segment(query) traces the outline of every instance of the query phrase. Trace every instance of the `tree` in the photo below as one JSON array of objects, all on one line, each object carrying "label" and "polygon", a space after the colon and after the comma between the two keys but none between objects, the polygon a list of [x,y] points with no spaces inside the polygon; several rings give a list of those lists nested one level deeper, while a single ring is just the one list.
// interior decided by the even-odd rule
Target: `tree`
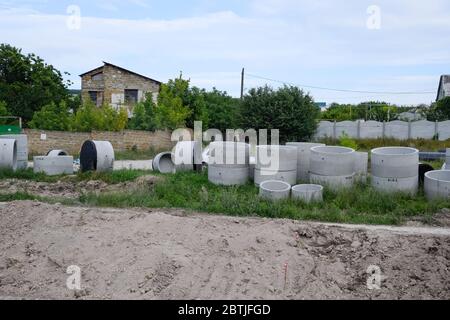
[{"label": "tree", "polygon": [[144,101],[136,104],[133,109],[133,113],[132,117],[129,122],[129,129],[140,130],[154,131],[156,128],[155,109],[156,107],[153,101],[153,96],[150,92],[146,97]]},{"label": "tree", "polygon": [[173,130],[181,127],[185,127],[188,117],[192,115],[192,110],[184,103],[183,98],[187,95],[186,93],[189,87],[189,81],[180,78],[173,80],[169,80],[167,84],[162,84],[158,98],[158,106],[156,109],[156,117],[158,128],[167,128]]},{"label": "tree", "polygon": [[203,94],[206,105],[208,115],[209,119],[209,128],[219,129],[223,134],[228,129],[233,129],[238,126],[237,121],[237,116],[239,109],[239,100],[230,96],[225,92],[220,91],[213,87],[213,90],[209,92],[203,91]]},{"label": "tree", "polygon": [[71,129],[72,118],[67,105],[65,101],[62,101],[58,106],[53,102],[45,106],[39,111],[35,112],[31,121],[28,123],[31,128],[46,130],[52,130],[67,131]]},{"label": "tree", "polygon": [[21,50],[7,44],[0,44],[0,100],[6,101],[10,114],[22,117],[25,123],[32,119],[34,112],[53,102],[57,104],[66,99],[68,94],[67,89],[71,81],[64,81],[61,73],[52,66],[47,64],[40,58],[33,54],[23,55]]},{"label": "tree", "polygon": [[317,120],[320,114],[320,108],[314,104],[313,99],[307,94],[297,87],[291,86],[285,86],[275,91],[270,87],[266,86],[252,89],[245,95],[241,105],[239,117],[243,129],[280,129],[280,142],[309,140],[315,132],[317,125]]},{"label": "tree", "polygon": [[[8,115],[10,115],[7,108],[6,103],[4,101],[0,101],[0,117],[10,116]],[[5,119],[0,118],[0,125],[3,125],[7,123],[7,120]]]},{"label": "tree", "polygon": [[433,104],[427,112],[425,112],[428,120],[431,121],[445,121],[450,119],[450,97],[446,97],[442,99]]},{"label": "tree", "polygon": [[116,131],[120,131],[126,128],[128,120],[128,114],[126,109],[122,108],[117,110],[109,105],[104,105],[98,109],[91,101],[86,101],[76,112],[73,118],[73,123],[72,127],[74,131],[89,132],[93,130]]}]

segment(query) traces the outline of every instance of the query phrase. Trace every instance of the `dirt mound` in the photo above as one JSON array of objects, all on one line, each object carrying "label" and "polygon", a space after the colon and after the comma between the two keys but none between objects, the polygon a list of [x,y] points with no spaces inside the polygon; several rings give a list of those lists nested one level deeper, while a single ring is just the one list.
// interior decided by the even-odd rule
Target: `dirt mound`
[{"label": "dirt mound", "polygon": [[[268,299],[340,298],[450,299],[450,230],[426,228],[346,227],[286,220],[275,220],[255,218],[236,218],[195,214],[188,214],[181,210],[129,210],[68,207],[29,201],[0,203],[0,296],[33,298],[170,299]],[[66,286],[66,270],[71,264],[81,267],[81,291],[71,291]],[[368,290],[367,283],[369,266],[379,266],[381,274],[381,289]]]},{"label": "dirt mound", "polygon": [[64,178],[56,182],[39,182],[26,180],[14,179],[0,180],[0,192],[6,194],[21,192],[26,192],[33,195],[47,197],[54,197],[75,198],[79,197],[82,193],[89,193],[93,192],[97,193],[106,192],[111,192],[127,190],[138,188],[150,188],[162,178],[160,177],[149,175],[142,176],[133,181],[115,184],[109,184],[103,181],[96,180],[82,181],[77,181],[73,179]]}]

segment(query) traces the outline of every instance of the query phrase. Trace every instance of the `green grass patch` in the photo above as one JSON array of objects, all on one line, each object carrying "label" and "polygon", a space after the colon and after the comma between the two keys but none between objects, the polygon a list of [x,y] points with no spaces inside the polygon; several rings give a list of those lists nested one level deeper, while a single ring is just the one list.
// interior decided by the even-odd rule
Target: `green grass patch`
[{"label": "green grass patch", "polygon": [[0,170],[0,180],[5,179],[17,179],[34,181],[39,182],[56,182],[61,180],[68,181],[76,181],[99,180],[111,184],[115,184],[134,180],[141,176],[151,174],[156,174],[151,171],[143,170],[132,170],[126,169],[118,170],[108,173],[90,172],[78,173],[74,175],[66,175],[48,176],[43,173],[34,173],[32,168],[24,170],[19,170],[15,171],[9,170]]},{"label": "green grass patch", "polygon": [[422,216],[427,219],[444,207],[450,207],[450,200],[428,202],[422,192],[415,196],[399,193],[385,193],[379,192],[367,185],[359,184],[350,189],[336,192],[325,189],[323,203],[308,204],[290,199],[285,201],[275,202],[261,200],[258,195],[258,189],[252,184],[236,187],[215,186],[208,181],[206,174],[184,173],[178,173],[173,175],[169,175],[151,190],[103,194],[86,194],[80,197],[80,202],[90,206],[113,207],[184,208],[189,210],[236,216],[255,216],[273,218],[283,218],[332,222],[349,223],[380,224],[399,224],[405,221],[408,217],[417,216]]}]

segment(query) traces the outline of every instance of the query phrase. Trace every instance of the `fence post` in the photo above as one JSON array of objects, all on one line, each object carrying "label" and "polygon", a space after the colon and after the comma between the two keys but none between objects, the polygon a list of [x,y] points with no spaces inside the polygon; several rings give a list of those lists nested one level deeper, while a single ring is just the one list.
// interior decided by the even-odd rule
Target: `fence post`
[{"label": "fence post", "polygon": [[439,122],[437,119],[435,122],[435,132],[434,137],[438,138],[439,128]]},{"label": "fence post", "polygon": [[334,120],[333,127],[333,139],[336,140],[337,139],[336,134],[336,120]]},{"label": "fence post", "polygon": [[361,139],[361,132],[360,134],[361,128],[361,122],[359,119],[357,122],[357,139]]},{"label": "fence post", "polygon": [[411,120],[408,120],[408,140],[410,140],[412,135],[412,131]]},{"label": "fence post", "polygon": [[386,134],[386,120],[383,120],[382,127],[382,139],[384,139]]}]

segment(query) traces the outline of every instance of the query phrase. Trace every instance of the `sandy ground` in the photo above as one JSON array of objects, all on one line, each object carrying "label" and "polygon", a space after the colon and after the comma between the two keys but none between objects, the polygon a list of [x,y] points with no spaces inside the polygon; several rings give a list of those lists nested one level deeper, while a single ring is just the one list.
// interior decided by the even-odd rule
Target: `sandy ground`
[{"label": "sandy ground", "polygon": [[[445,228],[377,227],[330,225],[287,220],[276,220],[256,218],[236,218],[188,213],[181,210],[130,210],[68,207],[29,201],[0,203],[0,297],[12,298],[112,299],[312,299],[346,298],[397,299],[450,299],[450,230]],[[68,290],[66,268],[74,264],[81,268],[81,290]],[[379,266],[381,273],[381,289],[367,289],[367,268],[371,265]]]}]

